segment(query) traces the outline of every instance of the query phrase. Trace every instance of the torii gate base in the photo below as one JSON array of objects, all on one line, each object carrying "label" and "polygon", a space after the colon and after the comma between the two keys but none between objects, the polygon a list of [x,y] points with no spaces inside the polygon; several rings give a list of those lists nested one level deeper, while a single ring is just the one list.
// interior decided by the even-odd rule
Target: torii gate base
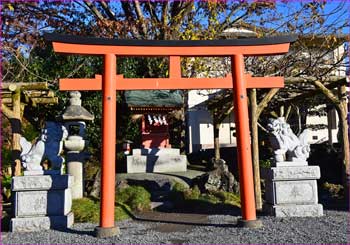
[{"label": "torii gate base", "polygon": [[[244,56],[250,56],[282,54],[288,52],[290,42],[296,41],[296,36],[286,36],[256,39],[215,40],[195,41],[162,41],[140,40],[120,40],[71,36],[65,36],[53,34],[46,34],[45,38],[53,43],[54,51],[62,53],[94,55],[104,55],[104,71],[103,76],[97,75],[91,79],[60,79],[60,90],[102,90],[103,96],[102,166],[101,185],[101,211],[100,226],[95,229],[95,236],[100,237],[107,237],[119,234],[119,230],[114,221],[115,185],[115,154],[116,132],[116,90],[185,89],[203,89],[224,88],[233,90],[237,135],[237,146],[242,213],[242,219],[239,223],[240,226],[249,227],[257,227],[262,225],[256,218],[252,162],[251,153],[247,99],[246,88],[260,88],[283,87],[283,77],[252,77],[244,73]],[[126,79],[116,73],[116,56],[163,56],[170,58],[169,78],[152,78]],[[208,56],[226,56],[231,57],[232,73],[223,78],[181,78],[180,56],[185,57]]]}]

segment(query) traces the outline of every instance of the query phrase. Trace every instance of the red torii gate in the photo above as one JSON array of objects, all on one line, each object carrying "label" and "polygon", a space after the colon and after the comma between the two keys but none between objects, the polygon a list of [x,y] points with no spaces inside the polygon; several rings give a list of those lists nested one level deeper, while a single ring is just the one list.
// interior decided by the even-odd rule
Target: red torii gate
[{"label": "red torii gate", "polygon": [[[72,79],[60,79],[60,90],[102,90],[103,94],[102,151],[101,200],[101,209],[100,226],[96,227],[95,234],[99,237],[114,236],[120,231],[114,222],[115,182],[115,154],[116,132],[116,90],[199,89],[233,89],[234,106],[237,134],[237,146],[242,214],[241,225],[251,227],[257,226],[255,203],[249,127],[249,122],[246,88],[261,88],[284,87],[284,77],[252,77],[244,72],[244,56],[251,56],[274,55],[287,53],[291,42],[296,41],[296,36],[282,36],[266,38],[257,38],[226,40],[181,41],[173,40],[169,41],[163,40],[123,40],[51,34],[45,34],[46,40],[52,41],[54,51],[61,53],[92,55],[100,55],[104,57],[104,70],[103,75],[95,75],[95,78]],[[170,61],[169,68],[169,78],[125,78],[121,75],[116,75],[116,56],[146,56],[150,57],[161,56],[169,57]],[[223,78],[182,78],[181,71],[180,57],[204,57],[202,56],[231,57],[232,73]]]}]

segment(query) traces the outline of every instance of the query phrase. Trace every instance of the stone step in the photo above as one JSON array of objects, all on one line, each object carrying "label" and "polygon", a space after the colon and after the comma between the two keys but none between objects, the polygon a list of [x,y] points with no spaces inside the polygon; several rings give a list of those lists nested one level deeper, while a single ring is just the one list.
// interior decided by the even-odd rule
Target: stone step
[{"label": "stone step", "polygon": [[133,149],[132,152],[133,155],[152,155],[156,156],[165,155],[180,155],[180,149],[176,148],[145,148],[141,149]]},{"label": "stone step", "polygon": [[186,172],[187,168],[187,157],[184,155],[158,155],[160,156],[150,155],[145,156],[143,155],[135,155],[131,156],[127,156],[127,173],[156,173],[179,172]]},{"label": "stone step", "polygon": [[323,216],[323,207],[321,204],[301,205],[300,204],[296,205],[278,205],[264,204],[263,208],[265,212],[276,217],[316,217]]}]

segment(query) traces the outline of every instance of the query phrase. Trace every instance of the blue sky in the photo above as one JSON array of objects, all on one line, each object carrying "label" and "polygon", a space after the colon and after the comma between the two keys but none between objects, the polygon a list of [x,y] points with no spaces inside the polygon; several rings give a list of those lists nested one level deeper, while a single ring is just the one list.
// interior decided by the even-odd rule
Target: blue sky
[{"label": "blue sky", "polygon": [[[350,2],[345,0],[343,1],[327,1],[323,9],[317,11],[324,17],[325,23],[321,26],[334,25],[338,25],[338,26],[347,22],[347,27],[343,28],[338,28],[338,31],[344,34],[349,34],[350,32],[349,24]],[[305,3],[311,3],[311,1],[304,1],[300,0],[298,1],[288,1],[287,5],[281,1],[276,1],[276,10],[266,11],[265,17],[270,14],[271,16],[275,15],[279,15],[283,16],[280,22],[285,22],[287,18],[293,24],[295,23],[294,14],[297,10],[301,9],[302,5],[305,5]],[[315,25],[307,31],[310,33],[315,33],[320,34],[325,32],[325,30],[321,29],[320,26]],[[300,25],[303,25],[307,19],[306,20],[302,18],[308,16],[307,11],[303,11],[305,12],[301,15],[298,21]],[[278,20],[274,22],[265,24],[265,27],[276,28],[279,24]]]}]

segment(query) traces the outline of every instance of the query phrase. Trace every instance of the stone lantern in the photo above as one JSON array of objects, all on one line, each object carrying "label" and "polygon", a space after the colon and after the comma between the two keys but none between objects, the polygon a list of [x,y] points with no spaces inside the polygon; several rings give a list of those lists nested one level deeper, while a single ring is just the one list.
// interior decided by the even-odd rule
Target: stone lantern
[{"label": "stone lantern", "polygon": [[70,97],[70,105],[66,109],[62,115],[62,119],[66,128],[68,132],[68,136],[64,143],[64,148],[67,153],[66,159],[67,165],[67,173],[74,176],[74,183],[72,187],[72,199],[83,198],[83,164],[86,159],[88,154],[84,150],[87,144],[85,137],[86,125],[86,121],[92,121],[95,117],[83,107],[81,105],[81,93],[77,91],[73,91],[69,93]]}]

